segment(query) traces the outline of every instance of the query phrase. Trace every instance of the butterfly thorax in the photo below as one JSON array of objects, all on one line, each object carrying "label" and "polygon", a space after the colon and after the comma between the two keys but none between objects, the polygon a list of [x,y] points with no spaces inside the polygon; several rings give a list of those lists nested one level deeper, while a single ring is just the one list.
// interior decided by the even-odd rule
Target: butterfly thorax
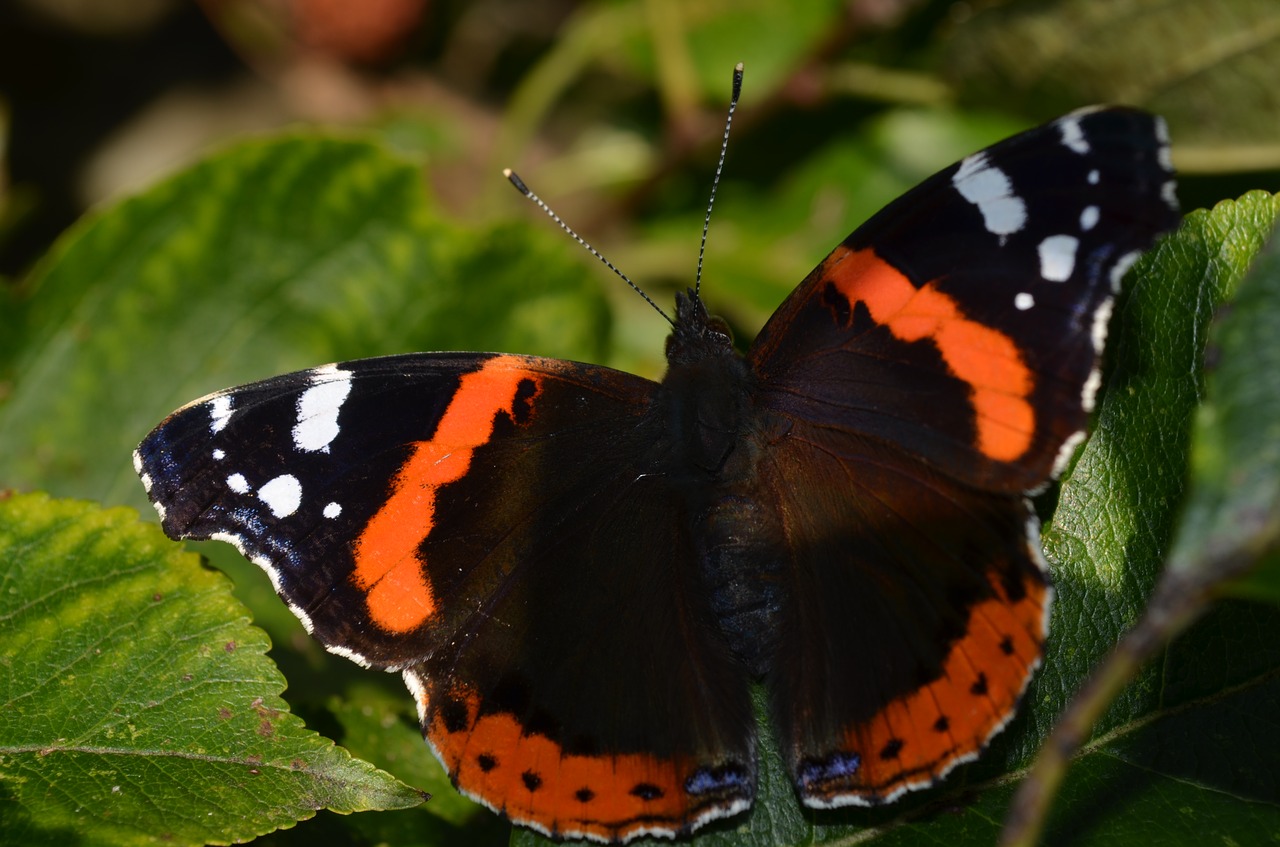
[{"label": "butterfly thorax", "polygon": [[781,576],[783,558],[779,554],[782,535],[775,510],[763,501],[757,466],[765,450],[760,414],[751,403],[754,375],[745,359],[734,350],[729,329],[722,320],[709,316],[702,302],[692,292],[677,296],[677,320],[667,343],[668,369],[661,394],[670,446],[668,475],[686,501],[690,535],[696,541],[698,569],[715,622],[735,655],[755,676],[764,675],[772,658],[776,621],[785,598]]},{"label": "butterfly thorax", "polygon": [[725,476],[740,474],[743,470],[729,465],[739,444],[746,414],[750,372],[744,360],[733,348],[730,331],[722,319],[709,317],[701,300],[691,293],[677,295],[677,318],[666,345],[668,370],[662,384],[668,436],[673,446],[671,474],[677,478],[688,476],[690,484],[702,487]]}]

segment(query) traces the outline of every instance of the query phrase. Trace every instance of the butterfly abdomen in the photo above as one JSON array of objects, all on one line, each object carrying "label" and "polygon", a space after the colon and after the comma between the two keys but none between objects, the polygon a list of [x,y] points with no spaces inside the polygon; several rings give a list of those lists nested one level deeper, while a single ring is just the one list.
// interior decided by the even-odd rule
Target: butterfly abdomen
[{"label": "butterfly abdomen", "polygon": [[749,494],[728,493],[710,504],[700,515],[695,537],[702,539],[699,551],[699,571],[716,623],[736,658],[757,678],[764,676],[770,667],[776,650],[778,622],[788,597],[784,559],[780,547],[783,532],[777,524],[776,511]]}]

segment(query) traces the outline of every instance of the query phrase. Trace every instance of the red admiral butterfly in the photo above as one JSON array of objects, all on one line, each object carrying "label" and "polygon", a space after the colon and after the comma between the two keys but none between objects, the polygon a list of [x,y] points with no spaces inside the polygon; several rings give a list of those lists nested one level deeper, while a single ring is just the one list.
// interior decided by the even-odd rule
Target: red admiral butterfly
[{"label": "red admiral butterfly", "polygon": [[424,734],[457,787],[512,820],[550,834],[620,842],[642,834],[680,835],[749,807],[756,791],[756,730],[749,689],[762,684],[796,793],[810,807],[881,804],[933,783],[981,750],[1010,719],[1042,656],[1052,592],[1027,496],[1056,475],[1084,435],[1114,291],[1133,259],[1179,221],[1166,134],[1160,119],[1131,109],[1084,109],[985,149],[928,179],[852,233],[787,298],[743,357],[694,291],[679,295],[661,383],[598,366],[509,354],[414,354],[334,364],[216,393],[174,412],[138,447],[134,463],[172,538],[225,539],[266,570],[289,607],[329,649],[372,667],[400,670],[418,703]]}]

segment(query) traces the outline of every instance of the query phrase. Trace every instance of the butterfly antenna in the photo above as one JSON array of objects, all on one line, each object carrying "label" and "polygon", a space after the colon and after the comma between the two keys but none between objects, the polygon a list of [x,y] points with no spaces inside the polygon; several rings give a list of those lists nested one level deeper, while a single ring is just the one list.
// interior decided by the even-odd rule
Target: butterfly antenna
[{"label": "butterfly antenna", "polygon": [[705,216],[697,265],[694,290],[695,298],[699,293],[710,220],[718,186],[726,157],[729,137],[733,118],[741,92],[744,68],[743,63],[739,62],[734,68],[731,99],[725,124],[720,152]]},{"label": "butterfly antenna", "polygon": [[508,168],[503,171],[504,176],[528,199],[532,201],[548,215],[563,230],[631,287],[670,324],[674,325],[672,319],[657,305],[653,299],[597,250],[570,227],[540,198],[530,190],[520,177]]}]

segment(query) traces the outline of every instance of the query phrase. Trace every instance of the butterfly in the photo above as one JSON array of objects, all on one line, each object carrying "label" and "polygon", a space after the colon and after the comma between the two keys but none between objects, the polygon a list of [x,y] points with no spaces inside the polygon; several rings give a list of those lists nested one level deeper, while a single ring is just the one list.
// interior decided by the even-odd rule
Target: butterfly
[{"label": "butterfly", "polygon": [[170,537],[226,540],[267,571],[283,600],[326,648],[368,666],[401,672],[418,706],[425,737],[459,789],[510,819],[554,836],[622,842],[643,834],[681,835],[750,807],[757,789],[757,725],[750,692],[759,685],[798,799],[812,808],[882,804],[937,781],[979,753],[1010,720],[1044,654],[1052,592],[1028,495],[1046,487],[1084,437],[1114,295],[1129,265],[1179,220],[1167,132],[1161,119],[1126,107],[1080,110],[967,157],[897,199],[846,238],[788,295],[743,356],[694,289],[677,295],[665,376],[657,382],[600,366],[513,354],[421,353],[336,363],[218,392],[173,412],[137,448],[134,463]]}]

